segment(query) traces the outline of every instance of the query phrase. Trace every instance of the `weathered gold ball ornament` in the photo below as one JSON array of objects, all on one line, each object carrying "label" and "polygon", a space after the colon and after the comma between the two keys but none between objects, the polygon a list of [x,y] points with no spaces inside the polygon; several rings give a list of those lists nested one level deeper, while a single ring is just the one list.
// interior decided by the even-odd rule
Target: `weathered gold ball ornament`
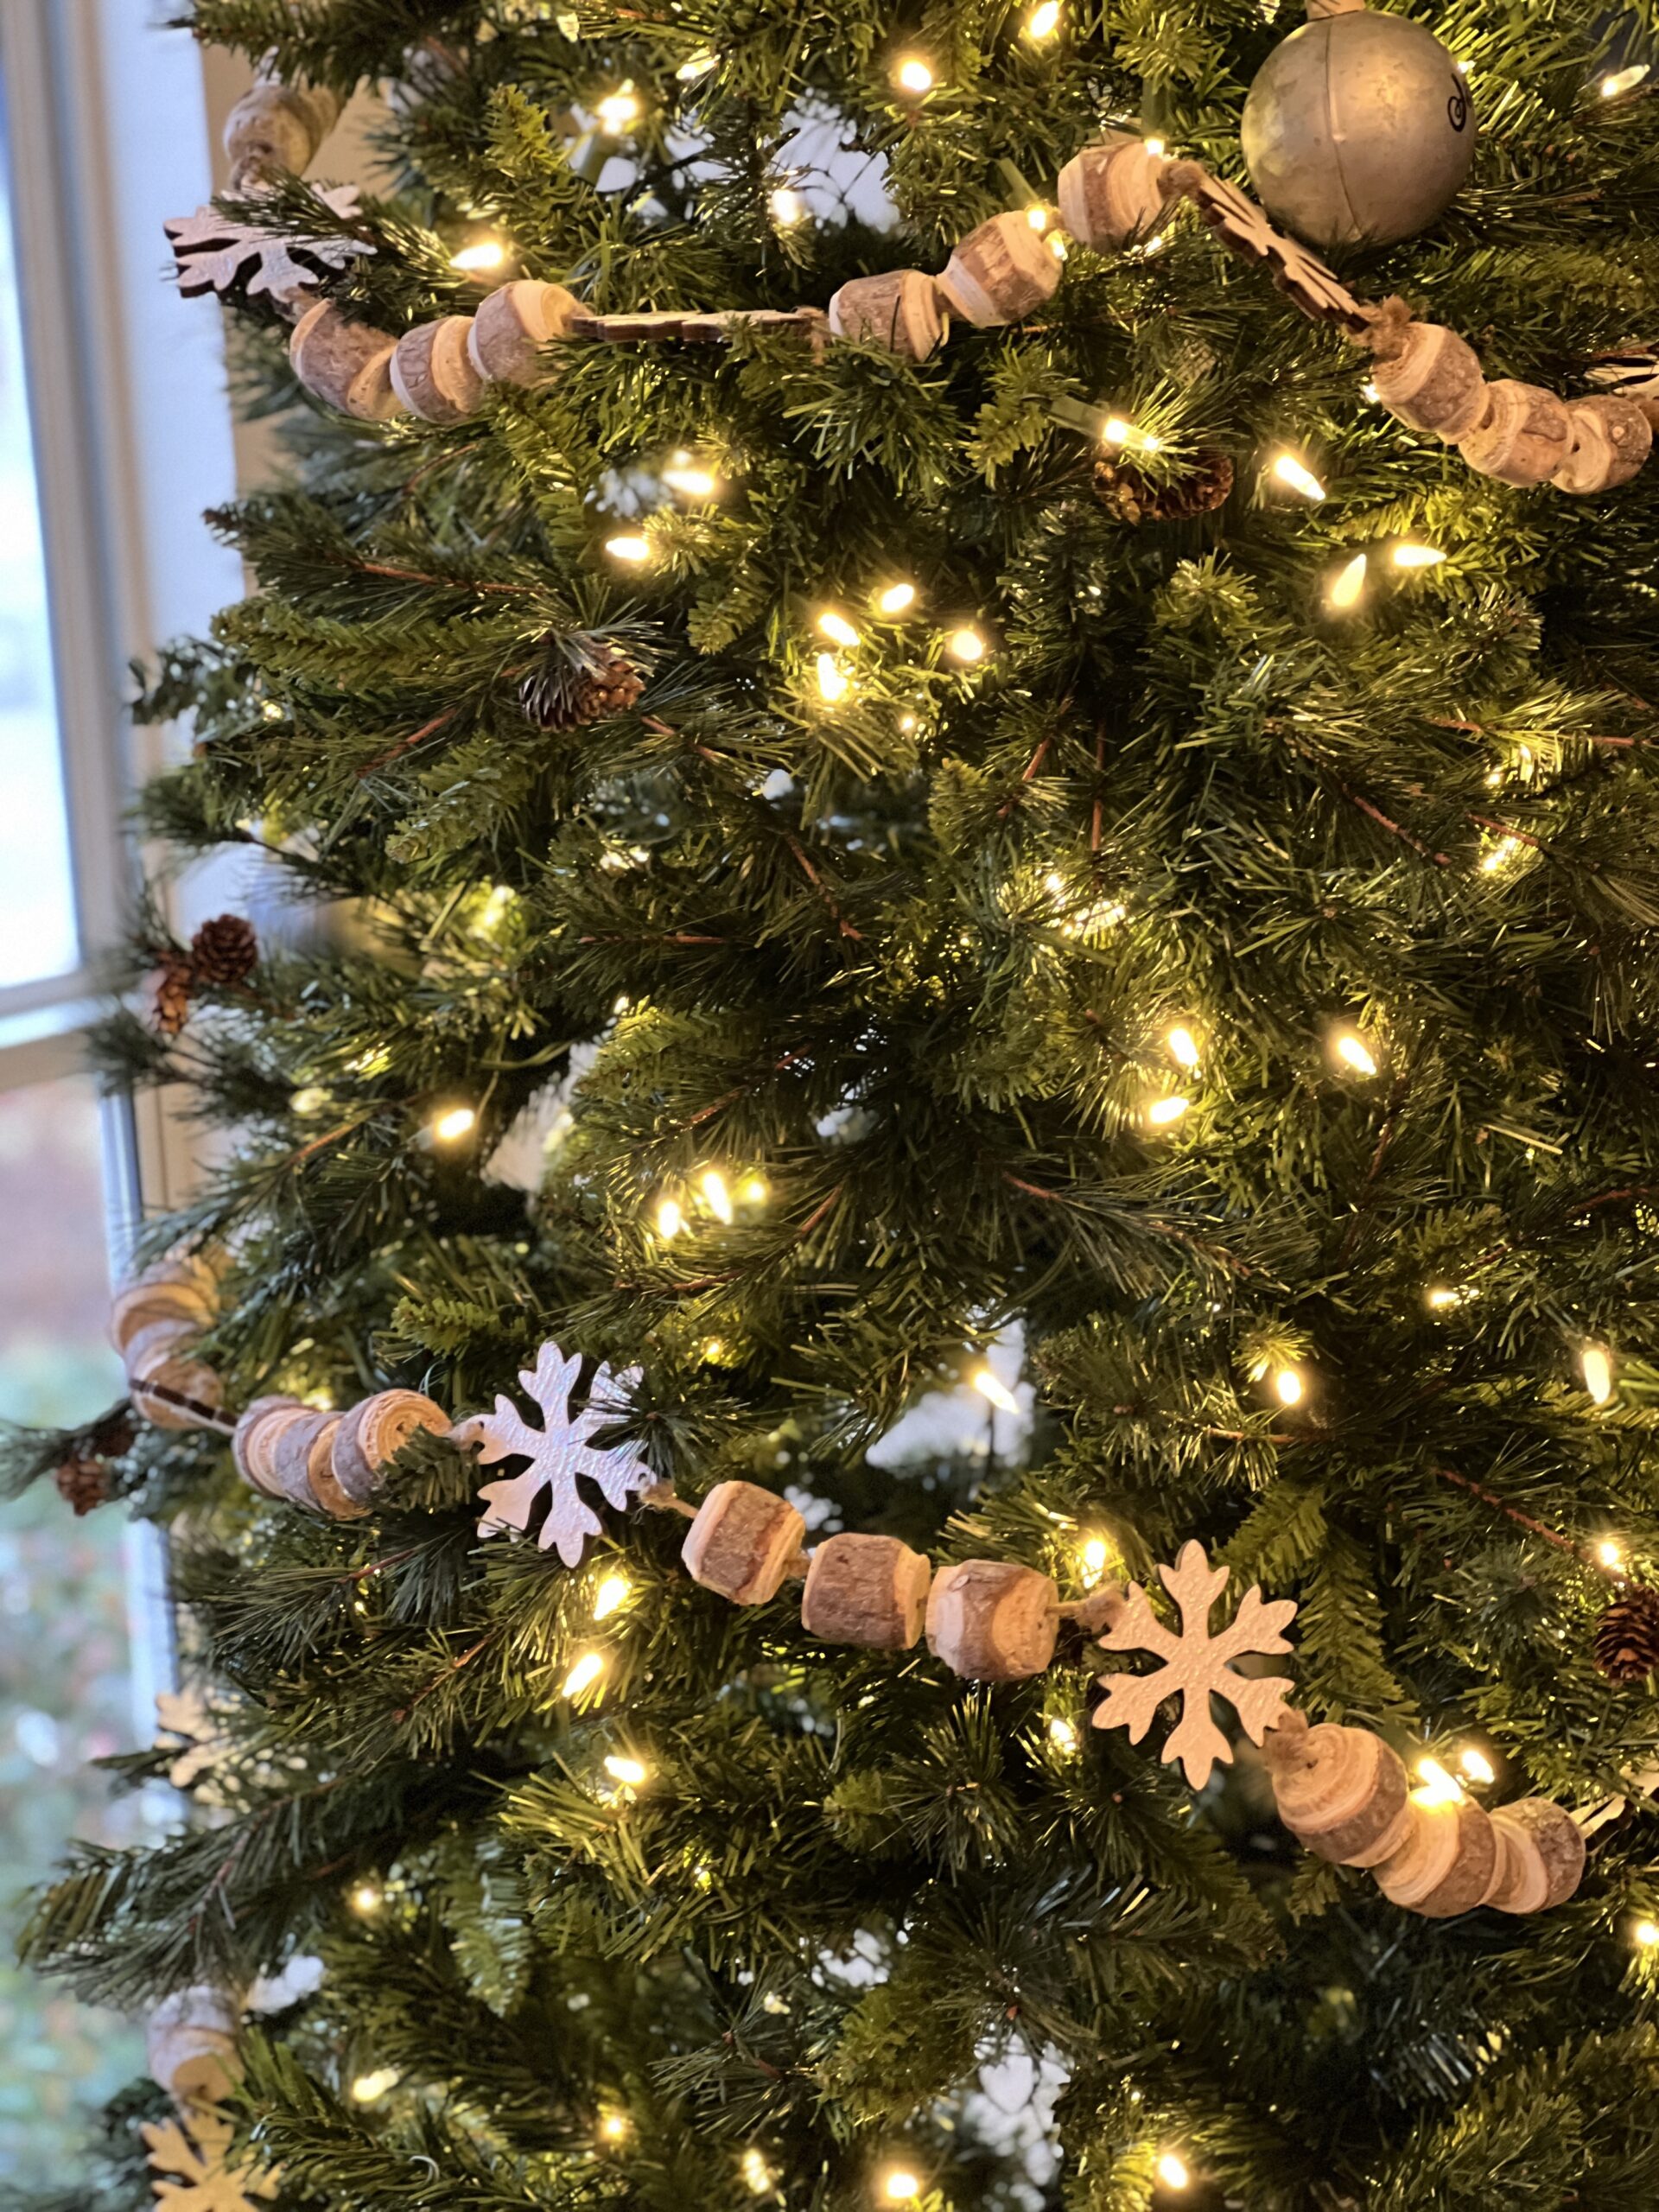
[{"label": "weathered gold ball ornament", "polygon": [[1445,211],[1465,181],[1478,131],[1468,86],[1449,53],[1422,23],[1369,9],[1363,0],[1307,0],[1310,20],[1274,50],[1250,86],[1241,123],[1242,151],[1257,193],[1272,216],[1302,238],[1318,246],[1394,242],[1423,230]]}]

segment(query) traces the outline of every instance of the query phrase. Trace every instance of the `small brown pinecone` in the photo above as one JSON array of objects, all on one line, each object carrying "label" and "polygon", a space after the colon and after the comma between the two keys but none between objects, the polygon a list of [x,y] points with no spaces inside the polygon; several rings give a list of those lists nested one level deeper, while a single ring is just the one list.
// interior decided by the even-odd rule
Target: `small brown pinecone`
[{"label": "small brown pinecone", "polygon": [[526,714],[538,727],[547,729],[565,729],[586,725],[628,710],[643,692],[643,681],[626,658],[613,654],[599,670],[591,672],[550,665],[526,679],[520,692]]},{"label": "small brown pinecone", "polygon": [[111,1494],[108,1467],[103,1460],[91,1456],[74,1456],[55,1469],[54,1483],[61,1497],[71,1506],[77,1518],[84,1516],[107,1501]]},{"label": "small brown pinecone", "polygon": [[165,950],[147,981],[150,997],[149,1014],[152,1026],[162,1036],[175,1037],[182,1030],[188,1014],[194,970],[189,958],[175,951]]},{"label": "small brown pinecone", "polygon": [[1641,1681],[1659,1669],[1659,1588],[1639,1586],[1629,1587],[1605,1610],[1595,1629],[1592,1651],[1598,1667],[1611,1681],[1623,1686]]},{"label": "small brown pinecone", "polygon": [[1147,521],[1173,521],[1187,519],[1221,507],[1232,493],[1235,469],[1230,457],[1218,450],[1200,451],[1188,474],[1169,483],[1155,484],[1132,461],[1107,457],[1096,462],[1093,489],[1099,502],[1119,519],[1135,525]]},{"label": "small brown pinecone", "polygon": [[242,917],[226,913],[203,924],[193,938],[190,950],[190,971],[194,982],[227,988],[245,982],[258,961],[258,946],[253,926]]},{"label": "small brown pinecone", "polygon": [[107,1459],[121,1458],[131,1450],[136,1440],[136,1430],[129,1410],[124,1407],[109,1415],[91,1432],[89,1440],[92,1455]]}]

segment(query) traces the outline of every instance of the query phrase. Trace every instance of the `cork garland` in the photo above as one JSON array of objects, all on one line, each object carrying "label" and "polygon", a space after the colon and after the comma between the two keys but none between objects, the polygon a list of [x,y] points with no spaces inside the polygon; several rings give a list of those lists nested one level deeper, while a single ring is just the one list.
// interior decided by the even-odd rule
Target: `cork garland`
[{"label": "cork garland", "polygon": [[[770,1605],[791,1580],[801,1582],[801,1626],[817,1642],[900,1654],[919,1643],[963,1679],[988,1684],[1028,1681],[1049,1669],[1067,1622],[1109,1651],[1151,1653],[1155,1671],[1103,1675],[1092,1726],[1125,1729],[1136,1744],[1173,1701],[1181,1708],[1161,1753],[1198,1789],[1234,1752],[1211,1713],[1214,1697],[1226,1699],[1251,1742],[1263,1745],[1281,1818],[1310,1851],[1336,1862],[1370,1869],[1393,1903],[1432,1917],[1491,1904],[1510,1913],[1545,1910],[1573,1894],[1584,1871],[1584,1837],[1570,1815],[1542,1799],[1487,1813],[1450,1781],[1411,1791],[1400,1758],[1370,1731],[1309,1722],[1288,1702],[1288,1677],[1235,1671],[1236,1659],[1285,1653],[1296,1604],[1247,1589],[1227,1626],[1212,1633],[1209,1618],[1230,1576],[1192,1541],[1159,1573],[1179,1614],[1179,1631],[1159,1619],[1141,1585],[1106,1583],[1079,1601],[1063,1603],[1052,1576],[1014,1561],[970,1558],[939,1567],[896,1537],[842,1531],[806,1549],[806,1521],[789,1498],[740,1478],[719,1482],[693,1507],[626,1445],[593,1441],[624,1416],[639,1370],[596,1370],[580,1411],[570,1405],[582,1361],[549,1341],[518,1380],[543,1417],[536,1426],[504,1395],[491,1411],[452,1421],[434,1400],[408,1389],[378,1392],[341,1414],[281,1395],[256,1399],[233,1424],[232,1459],[243,1479],[262,1497],[340,1520],[365,1516],[401,1448],[423,1430],[475,1452],[482,1466],[519,1462],[521,1471],[483,1484],[480,1536],[529,1535],[574,1568],[602,1525],[577,1486],[588,1478],[616,1510],[635,1503],[689,1520],[680,1560],[696,1583],[739,1606]],[[137,1299],[200,1294],[174,1261],[117,1297],[118,1331],[147,1310]],[[134,1396],[141,1411],[155,1399],[153,1382]],[[225,1426],[216,1404],[195,1411]]]},{"label": "cork garland", "polygon": [[[182,290],[225,292],[251,268],[248,290],[267,292],[296,322],[289,349],[297,380],[321,403],[354,419],[381,423],[405,414],[445,427],[470,419],[492,383],[533,387],[556,374],[555,341],[715,343],[747,328],[876,344],[912,362],[926,359],[947,337],[952,315],[983,329],[1017,324],[1046,304],[1058,284],[1058,238],[1041,236],[1021,213],[1001,213],[980,225],[958,245],[938,276],[906,269],[852,280],[821,310],[594,314],[561,285],[518,279],[488,294],[473,315],[448,315],[395,337],[347,317],[316,289],[372,246],[349,238],[285,239],[206,209],[168,226]],[[1569,400],[1516,378],[1487,381],[1475,352],[1450,328],[1414,320],[1403,302],[1362,302],[1315,253],[1275,227],[1247,194],[1192,161],[1173,161],[1131,134],[1116,133],[1077,154],[1059,173],[1056,201],[1070,237],[1102,254],[1146,248],[1185,199],[1230,249],[1268,269],[1274,283],[1312,318],[1330,322],[1375,357],[1374,384],[1380,403],[1401,422],[1455,446],[1472,470],[1520,489],[1548,485],[1573,495],[1589,496],[1630,482],[1650,456],[1657,406],[1620,392]],[[274,172],[302,170],[339,112],[333,94],[263,83],[234,110],[225,137],[236,190],[252,192]],[[348,188],[322,197],[345,219],[357,210]]]}]

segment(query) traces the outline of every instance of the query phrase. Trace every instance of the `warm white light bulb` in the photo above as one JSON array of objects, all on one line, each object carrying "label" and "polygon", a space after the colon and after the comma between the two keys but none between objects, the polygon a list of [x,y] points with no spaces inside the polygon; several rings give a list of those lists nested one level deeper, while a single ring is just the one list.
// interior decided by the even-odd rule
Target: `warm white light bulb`
[{"label": "warm white light bulb", "polygon": [[888,2202],[902,2202],[917,2198],[921,2194],[921,2183],[914,2174],[902,2168],[888,2169],[882,2177],[882,2193]]},{"label": "warm white light bulb", "polygon": [[625,2140],[630,2133],[630,2123],[626,2116],[620,2112],[611,2111],[602,2115],[599,2124],[599,2133],[602,2139],[614,2143]]},{"label": "warm white light bulb", "polygon": [[1103,1576],[1110,1554],[1109,1545],[1104,1538],[1096,1535],[1084,1540],[1080,1548],[1081,1577],[1086,1588],[1093,1588]]},{"label": "warm white light bulb", "polygon": [[432,1134],[438,1141],[448,1143],[457,1141],[471,1131],[476,1122],[476,1113],[471,1107],[458,1106],[445,1110],[435,1116],[431,1125]]},{"label": "warm white light bulb", "polygon": [[1597,1557],[1602,1566],[1610,1569],[1620,1569],[1624,1564],[1624,1556],[1620,1545],[1611,1540],[1603,1540],[1597,1545]]},{"label": "warm white light bulb", "polygon": [[1190,2172],[1184,2161],[1173,2152],[1165,2152],[1157,2159],[1155,2170],[1157,2177],[1165,2186],[1175,2190],[1184,2190],[1190,2185]]},{"label": "warm white light bulb", "polygon": [[1033,10],[1027,20],[1025,29],[1027,35],[1034,41],[1044,41],[1053,35],[1058,26],[1062,12],[1060,0],[1041,0],[1041,3]]},{"label": "warm white light bulb", "polygon": [[1615,99],[1643,82],[1649,75],[1650,65],[1640,62],[1605,76],[1601,81],[1599,89],[1602,98],[1608,99]]},{"label": "warm white light bulb", "polygon": [[1272,464],[1271,473],[1278,481],[1311,501],[1321,501],[1326,496],[1325,487],[1296,456],[1287,451],[1277,455]]},{"label": "warm white light bulb", "polygon": [[924,95],[932,88],[935,79],[931,68],[920,56],[912,55],[902,59],[894,72],[894,82],[902,92],[916,96]]},{"label": "warm white light bulb", "polygon": [[606,1661],[603,1654],[590,1650],[579,1657],[569,1669],[562,1685],[561,1695],[568,1699],[577,1697],[594,1684],[605,1671]]},{"label": "warm white light bulb", "polygon": [[963,626],[950,634],[946,640],[945,649],[953,658],[964,664],[974,664],[982,658],[986,651],[985,641],[979,632],[970,626]]},{"label": "warm white light bulb", "polygon": [[834,703],[844,699],[850,688],[850,680],[838,664],[833,654],[823,652],[817,657],[816,673],[817,687],[820,696],[826,702]]},{"label": "warm white light bulb", "polygon": [[1161,157],[1166,152],[1166,142],[1161,137],[1153,136],[1143,139],[1144,150],[1150,156],[1156,157]]},{"label": "warm white light bulb", "polygon": [[605,1758],[603,1764],[605,1771],[618,1782],[630,1787],[639,1787],[647,1780],[649,1769],[639,1759],[620,1755],[612,1755]]},{"label": "warm white light bulb", "polygon": [[1586,1390],[1597,1405],[1605,1405],[1614,1395],[1614,1370],[1611,1355],[1605,1346],[1597,1344],[1584,1345],[1580,1354],[1580,1368]]},{"label": "warm white light bulb", "polygon": [[765,1205],[768,1196],[768,1187],[764,1179],[759,1176],[753,1176],[746,1179],[741,1194],[745,1203],[755,1205]]},{"label": "warm white light bulb", "polygon": [[817,617],[817,626],[821,633],[840,646],[849,649],[856,646],[861,640],[857,629],[842,615],[835,610],[826,610]]},{"label": "warm white light bulb", "polygon": [[377,2101],[396,2085],[401,2077],[396,2069],[383,2069],[360,2075],[352,2081],[350,2091],[352,2100],[358,2104],[369,2104]]},{"label": "warm white light bulb", "polygon": [[1372,1052],[1357,1033],[1349,1029],[1338,1033],[1333,1040],[1333,1048],[1339,1060],[1351,1070],[1363,1076],[1374,1076],[1377,1071],[1377,1063]]},{"label": "warm white light bulb", "polygon": [[1071,1752],[1077,1749],[1078,1742],[1077,1729],[1071,1720],[1063,1717],[1057,1716],[1048,1720],[1047,1732],[1051,1741],[1063,1752]]},{"label": "warm white light bulb", "polygon": [[1635,1923],[1631,1929],[1632,1939],[1638,1947],[1648,1949],[1659,1946],[1659,1924],[1651,1919],[1644,1918]]},{"label": "warm white light bulb", "polygon": [[649,539],[642,534],[622,533],[605,540],[604,550],[611,557],[636,566],[648,562],[652,556],[652,547]]},{"label": "warm white light bulb", "polygon": [[1274,1377],[1274,1388],[1281,1404],[1289,1408],[1301,1402],[1305,1395],[1305,1386],[1302,1377],[1295,1369],[1287,1367],[1278,1370]]},{"label": "warm white light bulb", "polygon": [[696,51],[676,69],[676,77],[680,81],[689,83],[696,81],[715,67],[718,57],[713,51],[705,48]]},{"label": "warm white light bulb", "polygon": [[1035,232],[1040,233],[1046,230],[1050,219],[1049,210],[1039,203],[1034,203],[1027,207],[1026,211],[1027,224]]},{"label": "warm white light bulb", "polygon": [[1459,1753],[1459,1764],[1463,1775],[1469,1780],[1478,1785],[1491,1785],[1496,1779],[1496,1770],[1491,1760],[1478,1747],[1469,1746]]},{"label": "warm white light bulb", "polygon": [[596,105],[595,113],[607,132],[617,137],[626,131],[639,118],[641,111],[640,102],[629,84],[626,84],[617,91],[601,99]]},{"label": "warm white light bulb", "polygon": [[506,258],[506,248],[499,239],[484,238],[474,242],[461,249],[451,257],[450,265],[459,271],[469,274],[484,274],[499,268]]},{"label": "warm white light bulb", "polygon": [[1198,1046],[1191,1030],[1183,1025],[1179,1025],[1167,1031],[1165,1041],[1171,1056],[1181,1067],[1189,1071],[1196,1070],[1199,1065],[1200,1056]]},{"label": "warm white light bulb", "polygon": [[378,1885],[365,1881],[354,1885],[349,1895],[349,1901],[352,1910],[359,1916],[367,1916],[378,1911],[384,1903],[384,1894]]},{"label": "warm white light bulb", "polygon": [[988,1366],[981,1366],[969,1378],[973,1387],[994,1406],[1007,1414],[1017,1414],[1020,1410],[1017,1399]]},{"label": "warm white light bulb", "polygon": [[1179,1094],[1156,1098],[1147,1109],[1147,1119],[1154,1127],[1167,1127],[1180,1120],[1189,1111],[1190,1101]]},{"label": "warm white light bulb", "polygon": [[607,1618],[626,1603],[632,1587],[626,1576],[613,1573],[603,1578],[595,1591],[592,1611],[594,1621]]},{"label": "warm white light bulb", "polygon": [[656,1224],[658,1234],[664,1239],[671,1239],[681,1232],[684,1226],[683,1210],[677,1201],[672,1198],[665,1198],[659,1205],[657,1211]]},{"label": "warm white light bulb", "polygon": [[1440,1762],[1431,1758],[1425,1758],[1418,1762],[1417,1771],[1421,1778],[1420,1786],[1411,1794],[1417,1802],[1426,1806],[1455,1803],[1461,1801],[1465,1794],[1460,1783]]},{"label": "warm white light bulb", "polygon": [[724,1178],[718,1169],[710,1168],[704,1171],[700,1179],[700,1188],[709,1209],[722,1224],[730,1224],[734,1217],[734,1210],[729,1192]]},{"label": "warm white light bulb", "polygon": [[1123,446],[1129,442],[1133,435],[1133,426],[1122,418],[1114,416],[1109,417],[1102,431],[1103,442],[1116,446]]},{"label": "warm white light bulb", "polygon": [[779,187],[770,194],[769,207],[774,222],[785,228],[795,226],[804,220],[807,212],[805,204],[798,192],[790,187]]},{"label": "warm white light bulb", "polygon": [[709,469],[677,461],[661,471],[661,481],[670,488],[689,498],[702,499],[713,499],[720,489],[719,477]]},{"label": "warm white light bulb", "polygon": [[747,2187],[756,2196],[766,2195],[775,2187],[775,2177],[765,2158],[757,2147],[750,2146],[744,2152],[740,2164],[741,2175]]},{"label": "warm white light bulb", "polygon": [[1456,1287],[1443,1286],[1436,1286],[1429,1288],[1426,1294],[1426,1303],[1432,1311],[1444,1311],[1461,1304],[1464,1294]]},{"label": "warm white light bulb", "polygon": [[1446,554],[1440,549],[1413,542],[1406,542],[1395,545],[1391,556],[1394,566],[1405,570],[1418,570],[1440,564],[1446,559]]},{"label": "warm white light bulb", "polygon": [[885,616],[893,617],[904,613],[912,607],[917,598],[917,587],[906,580],[887,587],[879,594],[876,602],[878,611]]},{"label": "warm white light bulb", "polygon": [[1330,586],[1326,601],[1334,611],[1350,612],[1359,604],[1363,595],[1369,569],[1369,559],[1367,554],[1360,553],[1349,561],[1338,573]]}]

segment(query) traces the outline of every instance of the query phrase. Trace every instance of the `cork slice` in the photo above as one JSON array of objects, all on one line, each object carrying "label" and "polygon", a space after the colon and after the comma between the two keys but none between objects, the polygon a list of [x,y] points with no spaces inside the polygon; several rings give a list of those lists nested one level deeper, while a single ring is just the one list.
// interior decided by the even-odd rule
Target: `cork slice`
[{"label": "cork slice", "polygon": [[451,1427],[448,1414],[430,1399],[413,1390],[393,1389],[366,1399],[343,1415],[332,1447],[331,1465],[335,1482],[349,1499],[364,1509],[370,1504],[385,1468],[411,1435],[422,1428],[447,1436]]},{"label": "cork slice", "polygon": [[252,1488],[273,1498],[282,1497],[270,1454],[281,1423],[308,1410],[298,1401],[286,1395],[268,1395],[252,1401],[238,1419],[232,1439],[232,1459],[243,1479]]},{"label": "cork slice", "polygon": [[343,1418],[338,1414],[329,1414],[310,1444],[307,1471],[309,1486],[321,1510],[334,1518],[345,1519],[361,1517],[368,1509],[350,1498],[340,1485],[333,1471],[333,1450]]}]

